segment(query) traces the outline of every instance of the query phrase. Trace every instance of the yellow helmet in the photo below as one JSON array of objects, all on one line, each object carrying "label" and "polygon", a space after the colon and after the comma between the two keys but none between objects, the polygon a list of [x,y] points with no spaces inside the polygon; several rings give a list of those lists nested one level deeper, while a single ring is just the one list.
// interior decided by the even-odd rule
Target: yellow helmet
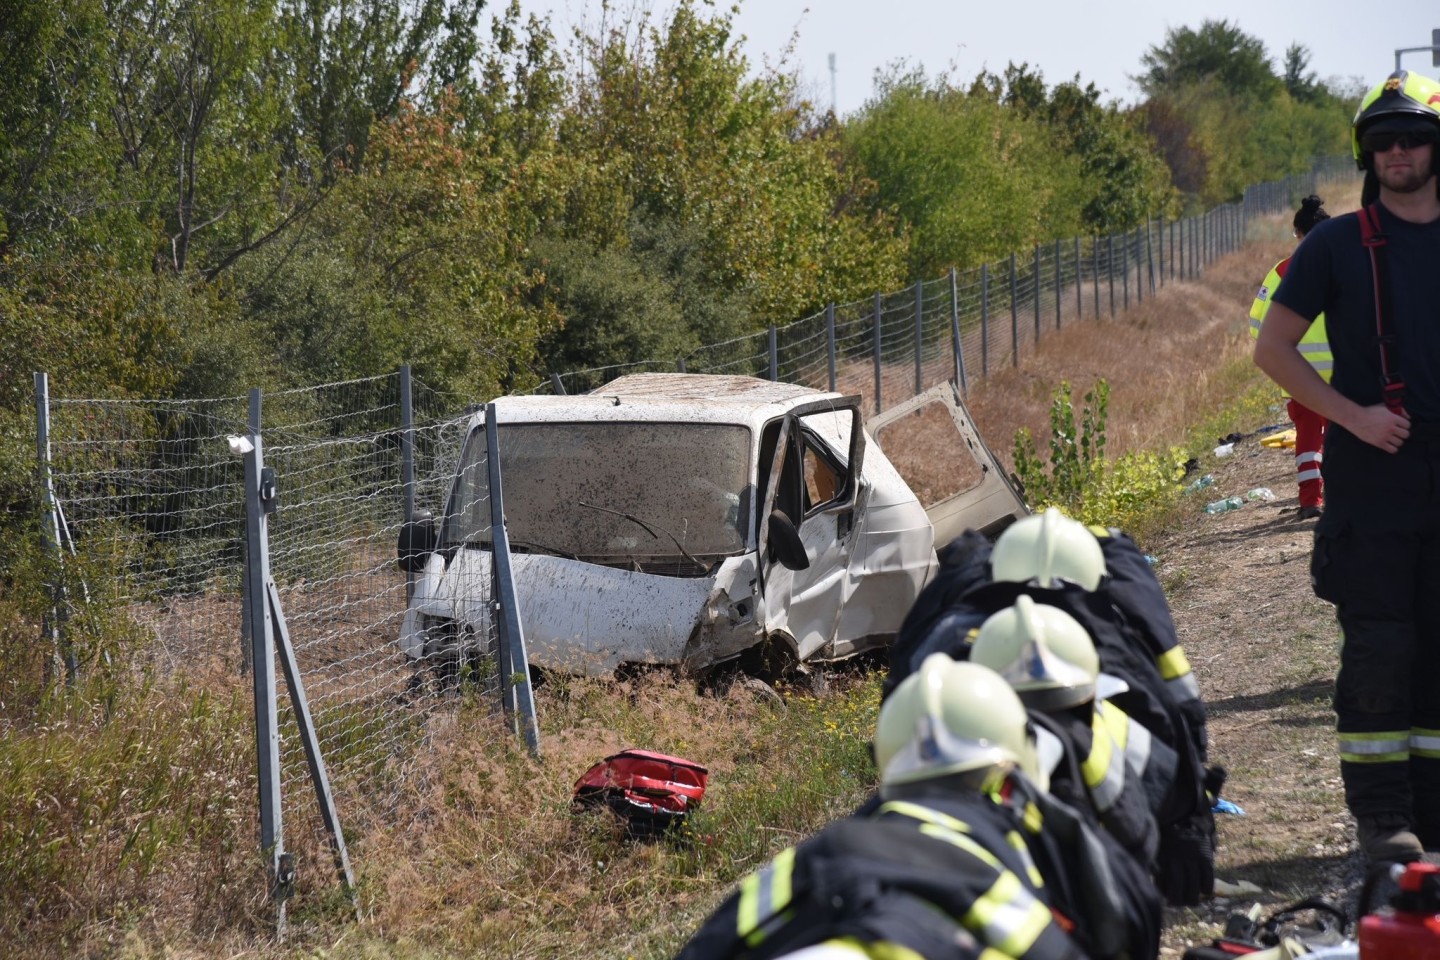
[{"label": "yellow helmet", "polygon": [[993,580],[1029,583],[1046,588],[1060,587],[1063,582],[1075,583],[1088,591],[1097,590],[1107,570],[1102,549],[1096,537],[1081,523],[1067,517],[1053,506],[1040,514],[1026,517],[1009,526],[996,541],[990,559]]},{"label": "yellow helmet", "polygon": [[970,660],[993,669],[1012,686],[1027,707],[1043,711],[1063,709],[1091,701],[1095,698],[1099,659],[1092,638],[1079,622],[1063,610],[1035,602],[1030,596],[1020,595],[1012,606],[996,612],[982,624],[971,650]]},{"label": "yellow helmet", "polygon": [[974,663],[954,660],[941,652],[929,655],[915,673],[906,678],[883,704],[877,722],[874,746],[884,792],[887,788],[962,772],[990,770],[997,777],[1017,766],[1042,786],[1032,729],[1024,706],[1011,686],[990,668]]},{"label": "yellow helmet", "polygon": [[1360,170],[1368,169],[1361,141],[1362,135],[1370,129],[1387,124],[1413,127],[1418,123],[1430,123],[1440,128],[1440,83],[1412,71],[1396,70],[1362,99],[1352,122],[1352,153]]}]

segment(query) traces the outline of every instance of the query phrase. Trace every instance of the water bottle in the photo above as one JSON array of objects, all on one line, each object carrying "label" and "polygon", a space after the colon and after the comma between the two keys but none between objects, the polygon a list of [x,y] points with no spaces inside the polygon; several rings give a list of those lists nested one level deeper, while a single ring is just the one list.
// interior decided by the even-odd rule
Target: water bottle
[{"label": "water bottle", "polygon": [[1232,496],[1224,499],[1212,502],[1208,504],[1204,507],[1204,512],[1208,514],[1216,514],[1233,510],[1238,509],[1244,505],[1245,501],[1241,496]]},{"label": "water bottle", "polygon": [[1195,480],[1184,488],[1184,493],[1193,493],[1210,486],[1214,483],[1214,476],[1211,474],[1205,474]]},{"label": "water bottle", "polygon": [[1277,499],[1276,495],[1267,487],[1258,487],[1250,490],[1245,494],[1246,499],[1252,501],[1263,501],[1272,502]]}]

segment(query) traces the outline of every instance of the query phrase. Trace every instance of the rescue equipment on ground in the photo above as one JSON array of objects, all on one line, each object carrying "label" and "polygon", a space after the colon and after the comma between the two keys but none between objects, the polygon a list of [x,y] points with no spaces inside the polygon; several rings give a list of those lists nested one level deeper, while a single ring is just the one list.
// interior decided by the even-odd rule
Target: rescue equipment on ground
[{"label": "rescue equipment on ground", "polygon": [[1293,427],[1261,438],[1259,442],[1264,447],[1274,449],[1293,449],[1296,444],[1296,432]]},{"label": "rescue equipment on ground", "polygon": [[626,749],[597,763],[584,773],[575,784],[573,805],[577,811],[604,806],[614,812],[624,823],[628,837],[636,839],[656,838],[673,828],[701,803],[708,780],[708,768],[683,758],[641,749]]},{"label": "rescue equipment on ground", "polygon": [[1440,956],[1440,865],[1421,862],[1393,866],[1392,874],[1399,889],[1390,899],[1390,905],[1360,919],[1358,936],[1361,960],[1418,960]]}]

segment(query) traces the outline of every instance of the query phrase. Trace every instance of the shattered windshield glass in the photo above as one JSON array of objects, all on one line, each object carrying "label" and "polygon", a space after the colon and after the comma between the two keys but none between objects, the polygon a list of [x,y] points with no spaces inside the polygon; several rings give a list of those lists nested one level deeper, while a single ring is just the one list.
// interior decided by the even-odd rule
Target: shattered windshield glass
[{"label": "shattered windshield glass", "polygon": [[[504,508],[510,543],[520,549],[582,559],[711,557],[732,555],[744,551],[750,503],[750,431],[742,426],[724,424],[592,422],[500,424],[499,431]],[[483,427],[471,432],[443,530],[445,545],[490,542],[489,506],[487,497],[485,436]]]}]

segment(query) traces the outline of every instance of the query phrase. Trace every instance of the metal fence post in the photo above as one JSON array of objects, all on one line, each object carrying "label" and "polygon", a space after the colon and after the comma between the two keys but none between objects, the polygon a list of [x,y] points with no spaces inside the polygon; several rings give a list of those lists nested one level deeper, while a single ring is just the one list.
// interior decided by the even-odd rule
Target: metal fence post
[{"label": "metal fence post", "polygon": [[965,368],[959,318],[957,270],[952,266],[949,271],[950,300],[951,306],[950,314],[953,358],[956,381],[963,392],[968,393],[968,387]]},{"label": "metal fence post", "polygon": [[1078,234],[1074,239],[1077,314],[1076,320],[1082,319],[1083,311],[1083,287],[1082,282],[1083,278],[1082,265],[1081,242]]},{"label": "metal fence post", "polygon": [[63,543],[51,461],[48,373],[36,372],[33,377],[36,417],[37,460],[42,497],[42,534],[45,552],[54,562],[54,579],[50,585],[51,607],[43,629],[51,645],[51,664],[63,665],[66,685],[74,684],[78,671],[78,661],[68,642],[64,624],[67,614],[67,599],[61,572]]},{"label": "metal fence post", "polygon": [[[410,365],[401,365],[400,369],[401,443],[402,513],[402,522],[408,523],[414,518],[416,489],[415,478],[414,447],[413,397]],[[414,571],[407,569],[406,576],[407,603],[414,598]]]},{"label": "metal fence post", "polygon": [[1061,241],[1057,239],[1054,245],[1055,277],[1054,281],[1056,329],[1060,331],[1062,324],[1061,314],[1062,268],[1062,262]]},{"label": "metal fence post", "polygon": [[1157,280],[1159,287],[1163,288],[1165,284],[1165,222],[1163,214],[1157,220],[1156,235]]},{"label": "metal fence post", "polygon": [[924,315],[923,292],[923,281],[916,281],[914,288],[914,309],[915,315],[914,338],[915,364],[915,396],[923,392],[923,374],[922,370],[923,356],[923,325]]},{"label": "metal fence post", "polygon": [[1094,316],[1096,320],[1101,319],[1100,276],[1100,244],[1098,235],[1092,239],[1092,290],[1094,302]]},{"label": "metal fence post", "polygon": [[1114,233],[1107,235],[1107,268],[1111,318],[1115,318],[1116,312],[1115,289],[1114,254]]},{"label": "metal fence post", "polygon": [[768,330],[769,381],[775,382],[779,381],[778,360],[778,335],[776,326],[771,325]]},{"label": "metal fence post", "polygon": [[556,395],[566,395],[565,387],[560,375],[556,373],[551,373],[550,376],[552,387]]},{"label": "metal fence post", "polygon": [[519,617],[503,504],[503,488],[497,425],[492,406],[486,411],[487,477],[490,507],[496,607],[499,629],[500,649],[496,665],[500,673],[503,705],[515,733],[522,733],[531,754],[538,758],[540,754],[538,725],[523,630]]},{"label": "metal fence post", "polygon": [[835,314],[835,303],[829,303],[826,307],[825,315],[826,321],[827,345],[828,389],[832,392],[836,390],[837,381]]},{"label": "metal fence post", "polygon": [[266,512],[266,499],[262,495],[262,484],[269,483],[264,466],[261,423],[261,391],[253,388],[249,393],[249,450],[245,452],[245,533],[247,548],[247,602],[250,608],[255,733],[261,854],[267,859],[271,894],[277,901],[277,924],[284,925],[284,888],[288,879],[281,818],[279,738],[273,626],[265,581],[269,571]]},{"label": "metal fence post", "polygon": [[877,292],[873,299],[873,355],[875,394],[875,409],[877,414],[883,411],[882,400],[882,295]]},{"label": "metal fence post", "polygon": [[1128,311],[1130,303],[1129,284],[1131,269],[1131,236],[1128,231],[1121,238],[1121,275],[1122,297],[1122,309]]},{"label": "metal fence post", "polygon": [[982,377],[988,377],[989,336],[988,329],[988,311],[989,287],[988,264],[981,264],[981,339],[982,361]]},{"label": "metal fence post", "polygon": [[1010,295],[1012,344],[1012,366],[1018,367],[1019,346],[1018,329],[1018,290],[1016,266],[1016,255],[1012,252],[1009,258],[1009,291]]},{"label": "metal fence post", "polygon": [[1034,264],[1032,272],[1032,288],[1034,300],[1034,316],[1035,340],[1037,348],[1041,337],[1041,246],[1036,243],[1034,251]]}]

